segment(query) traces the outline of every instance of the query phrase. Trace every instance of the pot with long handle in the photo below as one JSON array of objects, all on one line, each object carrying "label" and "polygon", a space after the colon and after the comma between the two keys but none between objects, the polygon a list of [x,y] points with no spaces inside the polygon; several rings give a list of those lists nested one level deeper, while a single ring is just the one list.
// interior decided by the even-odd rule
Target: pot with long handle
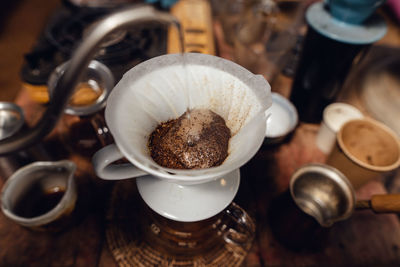
[{"label": "pot with long handle", "polygon": [[301,167],[295,171],[291,178],[290,185],[290,192],[293,199],[296,204],[302,211],[316,219],[321,226],[328,227],[334,223],[349,218],[355,210],[370,209],[376,213],[400,213],[400,194],[386,194],[374,195],[368,200],[356,200],[354,190],[351,184],[345,175],[338,170],[330,166],[323,164],[309,164]]}]

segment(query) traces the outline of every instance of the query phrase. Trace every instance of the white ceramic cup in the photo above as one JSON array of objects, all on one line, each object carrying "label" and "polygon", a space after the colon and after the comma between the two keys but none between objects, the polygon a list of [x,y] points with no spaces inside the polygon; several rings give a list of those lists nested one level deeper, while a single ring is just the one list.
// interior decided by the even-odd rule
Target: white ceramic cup
[{"label": "white ceramic cup", "polygon": [[290,133],[294,131],[298,123],[298,115],[296,107],[291,103],[288,99],[281,95],[273,92],[272,97],[273,102],[271,108],[268,109],[267,114],[267,124],[265,144],[275,144],[280,142],[284,140]]},{"label": "white ceramic cup", "polygon": [[[195,184],[204,183],[221,177],[240,167],[253,157],[260,147],[265,136],[266,119],[265,112],[272,104],[269,83],[260,75],[255,75],[236,63],[214,56],[202,54],[189,53],[185,54],[170,54],[153,58],[136,66],[125,74],[121,80],[112,91],[108,99],[105,114],[106,123],[116,143],[105,147],[97,152],[93,158],[93,164],[97,175],[103,179],[114,180],[131,178],[150,174],[167,181],[183,184]],[[232,135],[229,143],[228,156],[220,166],[205,169],[181,170],[166,168],[156,164],[150,155],[148,147],[149,136],[159,124],[177,118],[187,110],[195,108],[208,108],[223,117]],[[130,162],[126,164],[112,163],[125,157]]]},{"label": "white ceramic cup", "polygon": [[329,154],[332,150],[335,144],[336,140],[336,134],[340,129],[343,124],[350,120],[355,119],[362,118],[363,115],[358,109],[351,105],[344,103],[337,102],[329,105],[324,109],[323,114],[323,120],[322,122],[316,138],[316,143],[319,149],[326,154]]}]

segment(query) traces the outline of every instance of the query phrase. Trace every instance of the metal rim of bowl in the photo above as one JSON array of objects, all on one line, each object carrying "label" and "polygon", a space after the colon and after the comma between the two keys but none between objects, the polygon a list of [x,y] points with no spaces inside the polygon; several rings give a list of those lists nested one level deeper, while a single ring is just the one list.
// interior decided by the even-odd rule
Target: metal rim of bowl
[{"label": "metal rim of bowl", "polygon": [[4,136],[0,136],[0,140],[4,139],[11,136],[20,130],[24,123],[25,117],[24,118],[24,113],[21,107],[11,102],[0,102],[0,110],[8,110],[13,111],[19,114],[20,117],[19,118],[15,126],[14,127],[13,131],[9,132],[8,134]]},{"label": "metal rim of bowl", "polygon": [[[351,183],[345,175],[335,168],[331,166],[325,164],[317,163],[311,163],[302,166],[295,171],[292,175],[290,180],[289,187],[292,198],[298,207],[311,216],[312,216],[323,226],[329,226],[335,222],[340,221],[346,219],[351,216],[354,210],[355,206],[356,199],[355,194],[353,187]],[[294,196],[294,191],[295,183],[301,176],[308,172],[316,172],[326,176],[338,183],[338,184],[343,190],[349,200],[349,204],[347,208],[343,214],[333,219],[327,223],[324,223],[322,219],[316,214],[312,214],[302,209],[298,197]]]},{"label": "metal rim of bowl", "polygon": [[[101,95],[97,99],[95,103],[87,106],[82,107],[78,107],[67,105],[64,111],[66,114],[78,116],[84,116],[92,114],[100,110],[106,106],[106,101],[114,85],[114,77],[112,73],[108,67],[102,63],[96,60],[92,60],[88,65],[87,69],[91,69],[99,73],[102,78],[104,82],[105,86]],[[68,66],[69,62],[68,60],[56,68],[50,76],[48,83],[48,88],[50,101],[52,97],[58,81],[65,71]]]}]

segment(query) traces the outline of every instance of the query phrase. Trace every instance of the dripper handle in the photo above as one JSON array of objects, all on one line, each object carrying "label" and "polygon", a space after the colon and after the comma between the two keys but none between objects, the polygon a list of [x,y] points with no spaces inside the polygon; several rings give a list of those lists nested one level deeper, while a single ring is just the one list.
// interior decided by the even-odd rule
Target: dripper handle
[{"label": "dripper handle", "polygon": [[400,194],[383,194],[381,195],[373,195],[370,200],[371,208],[374,212],[379,213],[399,213],[400,215]]},{"label": "dripper handle", "polygon": [[97,176],[105,180],[116,180],[127,179],[146,175],[148,174],[130,163],[112,163],[123,158],[124,157],[118,148],[115,144],[111,144],[105,147],[104,147],[95,153],[92,159],[92,162]]}]

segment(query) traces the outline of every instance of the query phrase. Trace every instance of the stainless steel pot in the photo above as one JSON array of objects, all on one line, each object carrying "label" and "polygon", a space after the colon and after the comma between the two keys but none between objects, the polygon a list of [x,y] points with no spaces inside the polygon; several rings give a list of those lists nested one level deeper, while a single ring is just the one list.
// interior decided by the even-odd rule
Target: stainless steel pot
[{"label": "stainless steel pot", "polygon": [[354,190],[351,184],[344,174],[338,170],[330,166],[322,164],[309,164],[301,167],[293,174],[290,183],[290,189],[291,195],[296,204],[302,211],[315,218],[321,226],[328,227],[338,221],[344,220],[350,217],[355,209],[370,209],[376,213],[400,213],[400,194],[390,194],[374,195],[368,200],[356,200]]}]

